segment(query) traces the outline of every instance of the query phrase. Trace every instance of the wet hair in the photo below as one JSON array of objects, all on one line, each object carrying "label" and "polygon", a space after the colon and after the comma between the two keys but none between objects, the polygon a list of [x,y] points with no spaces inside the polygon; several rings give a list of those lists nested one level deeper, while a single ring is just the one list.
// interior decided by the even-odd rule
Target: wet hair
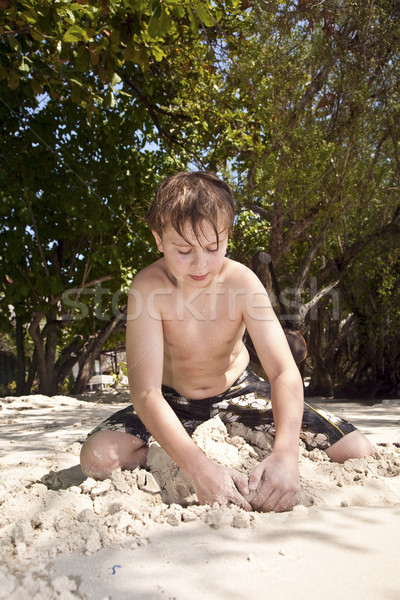
[{"label": "wet hair", "polygon": [[200,233],[204,235],[203,226],[204,222],[209,223],[216,234],[217,246],[219,242],[219,236],[218,227],[230,233],[233,227],[235,208],[231,190],[228,184],[211,172],[197,171],[199,172],[180,172],[164,180],[160,185],[146,215],[146,221],[149,227],[161,236],[167,227],[172,227],[186,242],[190,243],[185,236],[185,229],[189,224],[198,241]]}]

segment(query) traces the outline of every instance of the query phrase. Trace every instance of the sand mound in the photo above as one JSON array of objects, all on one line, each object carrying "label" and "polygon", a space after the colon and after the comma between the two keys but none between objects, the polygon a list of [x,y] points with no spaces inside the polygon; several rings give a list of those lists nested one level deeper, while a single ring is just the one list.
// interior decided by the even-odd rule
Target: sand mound
[{"label": "sand mound", "polygon": [[[163,450],[155,442],[150,446],[147,469],[136,469],[132,472],[116,470],[110,479],[100,482],[85,478],[79,466],[80,443],[74,442],[64,449],[64,453],[47,457],[40,463],[15,474],[5,465],[0,486],[0,558],[3,565],[0,569],[0,598],[26,598],[27,589],[31,598],[75,598],[76,584],[67,577],[50,579],[45,565],[56,556],[78,550],[87,556],[109,546],[122,543],[133,549],[146,544],[149,531],[156,526],[173,527],[193,521],[202,522],[206,528],[254,528],[265,515],[246,512],[238,507],[200,506],[189,481]],[[394,446],[376,447],[376,455],[363,459],[351,460],[342,465],[329,462],[325,453],[318,450],[308,451],[300,441],[300,470],[302,489],[299,510],[312,506],[346,507],[353,506],[386,506],[398,503],[400,496],[400,451]],[[232,424],[228,430],[217,417],[199,426],[194,435],[195,441],[212,460],[248,474],[258,462],[270,453],[272,440],[239,424]],[[46,397],[30,397],[4,402],[3,418],[9,419],[10,410],[20,411],[33,402],[38,409],[46,406]],[[68,407],[80,408],[83,401],[62,397],[57,401]]]}]

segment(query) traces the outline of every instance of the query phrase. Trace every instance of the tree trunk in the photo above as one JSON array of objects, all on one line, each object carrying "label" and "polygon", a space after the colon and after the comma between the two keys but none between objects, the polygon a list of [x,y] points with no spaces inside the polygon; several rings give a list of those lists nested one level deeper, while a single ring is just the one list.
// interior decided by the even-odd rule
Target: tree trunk
[{"label": "tree trunk", "polygon": [[46,384],[47,394],[51,396],[57,393],[57,381],[55,375],[55,367],[57,343],[57,334],[58,326],[56,320],[56,310],[52,308],[46,318],[46,325],[43,332],[43,336],[45,340],[45,355],[46,377]]},{"label": "tree trunk", "polygon": [[309,351],[314,363],[310,383],[306,391],[306,396],[316,396],[333,397],[333,386],[331,376],[325,365],[321,352],[322,342],[322,326],[319,315],[317,320],[311,321],[309,341],[308,342]]},{"label": "tree trunk", "polygon": [[40,323],[44,314],[36,313],[29,327],[29,332],[34,343],[36,356],[39,381],[39,393],[46,395],[48,395],[50,391],[47,379],[47,373],[45,352],[43,336],[40,327]]},{"label": "tree trunk", "polygon": [[23,325],[22,321],[20,317],[16,316],[16,339],[17,361],[17,377],[16,394],[21,396],[24,392],[25,384],[25,375],[26,363],[25,359],[24,338],[24,332]]},{"label": "tree trunk", "polygon": [[36,350],[34,350],[31,362],[29,369],[28,377],[27,378],[24,386],[23,393],[25,395],[27,395],[31,393],[32,387],[35,377],[37,370],[38,363],[37,358],[37,354]]},{"label": "tree trunk", "polygon": [[314,365],[311,378],[310,383],[306,390],[306,396],[314,396],[333,397],[334,393],[332,380],[330,375],[324,366],[322,356],[314,349],[313,353]]},{"label": "tree trunk", "polygon": [[57,391],[59,387],[70,373],[74,365],[78,362],[82,345],[82,336],[78,335],[71,343],[68,347],[64,348],[56,362],[54,369],[54,378],[56,383]]},{"label": "tree trunk", "polygon": [[122,313],[114,316],[106,325],[103,329],[89,339],[84,348],[84,351],[81,356],[81,360],[80,369],[72,391],[75,394],[83,393],[86,389],[89,380],[91,376],[92,368],[94,361],[99,354],[105,342],[113,331],[114,332],[122,322],[125,316],[126,307],[124,308]]},{"label": "tree trunk", "polygon": [[54,375],[54,368],[56,351],[57,337],[57,324],[55,318],[55,310],[52,310],[46,318],[46,324],[41,331],[40,324],[44,317],[43,313],[36,313],[29,327],[29,332],[34,343],[39,382],[39,393],[50,396],[55,394],[57,390]]}]

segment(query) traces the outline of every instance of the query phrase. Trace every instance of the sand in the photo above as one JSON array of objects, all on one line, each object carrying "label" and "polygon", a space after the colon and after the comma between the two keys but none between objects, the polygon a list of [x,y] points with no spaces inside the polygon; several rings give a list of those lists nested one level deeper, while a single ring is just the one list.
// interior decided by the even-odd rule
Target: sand
[{"label": "sand", "polygon": [[[151,444],[147,470],[116,471],[111,478],[100,483],[84,476],[79,467],[80,443],[91,428],[106,416],[128,404],[128,393],[92,393],[79,398],[34,396],[1,398],[0,436],[0,598],[20,600],[72,599],[109,600],[135,599],[152,600],[243,599],[354,598],[395,600],[400,597],[400,448],[400,401],[388,400],[374,406],[346,401],[327,404],[329,409],[349,419],[363,431],[375,446],[375,456],[334,465],[321,450],[307,451],[301,441],[299,462],[302,488],[300,503],[291,513],[249,513],[237,507],[199,506],[191,485],[179,469],[156,443]],[[218,417],[203,424],[195,433],[195,440],[211,459],[247,473],[271,451],[271,440],[238,424],[227,429]]]}]

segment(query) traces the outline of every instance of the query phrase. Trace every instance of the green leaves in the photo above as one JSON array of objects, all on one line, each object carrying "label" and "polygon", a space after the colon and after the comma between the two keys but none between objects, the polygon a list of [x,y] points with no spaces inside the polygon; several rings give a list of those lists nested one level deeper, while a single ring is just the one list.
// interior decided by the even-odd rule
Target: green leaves
[{"label": "green leaves", "polygon": [[[260,244],[279,261],[279,270],[295,281],[301,270],[329,278],[328,265],[341,263],[349,249],[389,221],[396,209],[398,131],[399,61],[398,7],[387,4],[334,5],[328,19],[323,8],[275,2],[261,3],[238,0],[111,0],[105,2],[22,0],[9,6],[0,16],[0,114],[5,134],[13,143],[0,142],[1,159],[4,175],[0,180],[1,197],[10,214],[4,265],[14,265],[15,294],[24,305],[27,313],[46,303],[55,291],[54,279],[46,279],[44,266],[66,286],[79,285],[86,276],[94,278],[112,270],[117,282],[126,285],[129,271],[152,259],[146,230],[140,220],[158,180],[175,170],[199,167],[213,169],[234,184],[239,214],[230,252],[244,262]],[[387,299],[397,273],[390,263],[381,289]],[[23,198],[30,197],[38,234]],[[57,263],[62,247],[59,231],[64,241],[64,261]],[[27,282],[36,291],[26,295]]]},{"label": "green leaves", "polygon": [[[218,20],[219,11],[210,1],[144,0],[128,4],[118,1],[109,2],[107,7],[101,3],[59,1],[50,5],[44,0],[33,3],[29,0],[22,1],[0,16],[0,33],[4,35],[12,54],[11,60],[19,72],[9,66],[5,70],[10,89],[16,90],[21,82],[31,75],[38,82],[44,83],[39,75],[46,73],[49,89],[54,96],[65,94],[65,85],[70,81],[73,71],[77,69],[93,81],[91,86],[86,86],[94,97],[90,100],[86,95],[79,94],[72,85],[72,92],[77,103],[92,105],[102,93],[102,82],[111,82],[121,68],[129,70],[137,66],[144,72],[148,71],[152,61],[160,62],[166,59],[172,45],[182,39],[189,43],[191,38],[198,38],[201,28],[213,26]],[[39,86],[34,84],[31,88],[34,95]],[[59,66],[66,64],[69,68],[64,70]]]},{"label": "green leaves", "polygon": [[85,29],[77,25],[73,25],[64,33],[63,37],[63,41],[67,43],[85,42],[89,41],[89,36]]},{"label": "green leaves", "polygon": [[171,14],[167,13],[163,5],[160,1],[155,1],[157,2],[153,2],[151,15],[148,24],[148,33],[151,38],[156,38],[160,37],[163,38],[169,31],[172,25],[172,19]]},{"label": "green leaves", "polygon": [[[193,5],[198,16],[201,22],[207,27],[211,27],[215,25],[215,18],[213,18],[212,12],[207,4],[202,2],[202,0],[193,0]],[[187,11],[191,11],[191,7],[189,6]]]},{"label": "green leaves", "polygon": [[114,108],[116,105],[116,99],[114,94],[110,91],[108,92],[107,92],[104,98],[103,106],[106,108]]},{"label": "green leaves", "polygon": [[20,75],[14,70],[11,70],[8,75],[8,85],[11,90],[14,91],[18,88],[20,79]]}]

